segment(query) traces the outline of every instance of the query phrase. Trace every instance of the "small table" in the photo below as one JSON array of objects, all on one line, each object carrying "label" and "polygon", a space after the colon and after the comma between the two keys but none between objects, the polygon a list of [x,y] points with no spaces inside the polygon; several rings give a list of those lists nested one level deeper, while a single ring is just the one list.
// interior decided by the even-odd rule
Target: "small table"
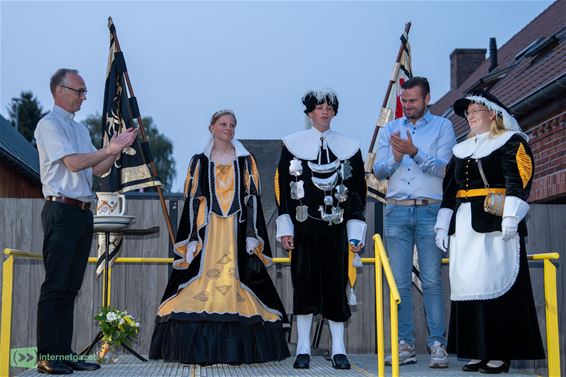
[{"label": "small table", "polygon": [[[105,258],[104,265],[105,263],[103,286],[103,309],[109,306],[109,294],[108,290],[109,276],[109,262],[110,234],[129,235],[137,235],[142,236],[152,234],[159,232],[160,227],[156,226],[144,229],[127,229],[129,225],[125,224],[123,228],[117,230],[115,226],[105,227],[104,225],[96,226],[96,223],[94,229],[94,234],[105,234],[105,247],[104,254]],[[84,355],[90,353],[93,347],[101,340],[103,336],[100,330],[91,344],[80,353],[80,355]],[[122,344],[122,347],[142,361],[147,363],[147,360],[126,344]]]}]

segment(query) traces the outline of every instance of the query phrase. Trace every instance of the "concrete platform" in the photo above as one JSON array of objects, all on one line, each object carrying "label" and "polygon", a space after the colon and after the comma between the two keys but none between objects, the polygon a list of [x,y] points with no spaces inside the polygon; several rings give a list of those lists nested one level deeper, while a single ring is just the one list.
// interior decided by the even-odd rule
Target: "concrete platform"
[{"label": "concrete platform", "polygon": [[[294,358],[292,357],[284,361],[260,364],[234,366],[223,364],[219,364],[207,367],[201,367],[197,365],[185,365],[177,363],[165,363],[161,361],[151,361],[144,363],[130,355],[122,355],[117,364],[103,366],[100,370],[93,372],[78,372],[72,375],[80,375],[86,377],[137,377],[141,376],[154,377],[267,377],[279,376],[292,377],[320,377],[353,376],[367,377],[377,375],[377,364],[376,355],[348,355],[352,366],[351,370],[342,371],[333,369],[330,362],[322,356],[314,356],[311,362],[311,368],[307,370],[295,370],[292,366]],[[401,377],[470,377],[477,374],[464,372],[460,369],[466,362],[454,359],[450,359],[450,367],[446,369],[432,369],[428,368],[429,355],[418,355],[416,364],[403,366],[400,369]],[[41,377],[46,376],[31,368],[18,376],[27,377]],[[524,377],[530,375],[516,370],[512,370],[504,377]],[[391,368],[386,366],[386,375],[391,376]]]}]

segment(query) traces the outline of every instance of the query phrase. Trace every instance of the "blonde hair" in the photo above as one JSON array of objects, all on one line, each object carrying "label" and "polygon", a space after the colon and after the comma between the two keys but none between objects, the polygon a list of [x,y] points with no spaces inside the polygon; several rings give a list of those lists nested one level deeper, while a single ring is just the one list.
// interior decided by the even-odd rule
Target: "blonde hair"
[{"label": "blonde hair", "polygon": [[492,121],[491,119],[490,128],[490,136],[498,136],[504,133],[506,130],[503,120],[503,119],[499,114],[495,113],[495,117]]},{"label": "blonde hair", "polygon": [[209,127],[210,126],[214,125],[219,118],[225,115],[230,115],[232,116],[234,120],[234,124],[237,125],[237,120],[235,114],[232,110],[228,109],[223,109],[214,113],[211,117],[210,123]]}]

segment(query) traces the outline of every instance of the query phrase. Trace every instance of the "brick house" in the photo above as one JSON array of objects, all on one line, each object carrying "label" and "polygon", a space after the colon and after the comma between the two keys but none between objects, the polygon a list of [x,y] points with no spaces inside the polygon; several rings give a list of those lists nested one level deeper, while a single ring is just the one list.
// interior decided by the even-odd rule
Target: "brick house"
[{"label": "brick house", "polygon": [[468,132],[468,126],[464,119],[454,114],[452,107],[454,101],[473,89],[487,89],[508,106],[517,119],[523,130],[530,138],[530,143],[535,159],[535,174],[529,202],[566,204],[566,16],[566,0],[558,0],[534,19],[502,46],[498,49],[494,38],[490,40],[489,59],[485,59],[486,49],[455,49],[450,56],[451,66],[451,90],[430,107],[431,113],[448,117],[452,121],[458,141],[465,138]]}]

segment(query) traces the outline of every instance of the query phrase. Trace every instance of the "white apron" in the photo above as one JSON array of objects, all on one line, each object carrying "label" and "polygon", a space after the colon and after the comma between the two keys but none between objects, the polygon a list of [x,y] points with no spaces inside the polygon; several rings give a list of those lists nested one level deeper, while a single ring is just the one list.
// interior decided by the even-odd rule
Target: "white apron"
[{"label": "white apron", "polygon": [[479,233],[472,228],[471,222],[472,216],[470,203],[463,203],[459,206],[456,216],[456,227],[455,234],[450,237],[449,249],[450,257],[449,269],[451,292],[451,300],[457,301],[494,299],[503,295],[512,287],[517,277],[519,269],[520,245],[520,237],[517,233],[514,238],[507,241],[501,239],[501,232]]}]

